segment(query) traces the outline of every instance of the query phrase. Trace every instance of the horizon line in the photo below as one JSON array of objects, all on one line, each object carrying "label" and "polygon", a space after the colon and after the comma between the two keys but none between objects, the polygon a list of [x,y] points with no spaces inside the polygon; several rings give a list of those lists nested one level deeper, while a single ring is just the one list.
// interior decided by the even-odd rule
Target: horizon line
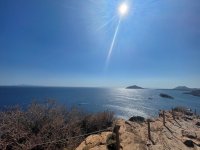
[{"label": "horizon line", "polygon": [[[0,87],[45,87],[60,88],[123,88],[125,89],[129,86],[118,87],[120,86],[116,87],[118,86],[69,86],[71,85],[67,86],[63,86],[49,85],[32,85],[21,84],[17,85],[0,85]],[[178,86],[171,88],[156,87],[152,88],[154,87],[143,87],[141,88],[148,89],[173,89],[177,87],[180,87]],[[184,86],[189,88],[192,89],[200,89],[200,88],[194,87],[195,88],[191,88],[187,86]]]}]

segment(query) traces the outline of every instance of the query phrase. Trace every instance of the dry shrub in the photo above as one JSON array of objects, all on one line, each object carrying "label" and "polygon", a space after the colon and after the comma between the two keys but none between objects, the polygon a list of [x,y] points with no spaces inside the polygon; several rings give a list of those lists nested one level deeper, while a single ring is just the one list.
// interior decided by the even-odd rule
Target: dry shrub
[{"label": "dry shrub", "polygon": [[173,109],[173,110],[177,112],[185,113],[189,110],[185,107],[182,106],[178,106]]},{"label": "dry shrub", "polygon": [[176,107],[175,106],[174,111],[180,112],[185,115],[191,116],[194,115],[191,109],[187,109],[189,108],[178,106],[180,107]]},{"label": "dry shrub", "polygon": [[5,110],[0,111],[0,149],[30,149],[34,150],[53,149],[63,149],[64,147],[69,149],[73,149],[86,137],[74,138],[70,137],[78,136],[83,134],[92,132],[110,127],[114,118],[114,114],[108,111],[94,114],[89,114],[85,112],[79,110],[75,108],[67,109],[65,106],[59,105],[53,101],[49,101],[43,104],[39,103],[33,103],[24,110],[19,107],[12,107]]},{"label": "dry shrub", "polygon": [[106,112],[102,112],[98,113],[85,116],[82,122],[82,128],[86,131],[84,132],[88,133],[99,130],[106,129],[106,128],[111,126],[113,121],[113,114],[114,116],[113,112],[105,111]]}]

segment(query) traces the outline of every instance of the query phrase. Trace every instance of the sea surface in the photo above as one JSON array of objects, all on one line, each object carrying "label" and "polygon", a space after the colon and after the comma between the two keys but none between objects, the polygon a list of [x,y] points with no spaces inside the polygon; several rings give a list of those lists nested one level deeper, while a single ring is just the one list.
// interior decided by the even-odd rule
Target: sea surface
[{"label": "sea surface", "polygon": [[[98,112],[107,110],[114,111],[117,117],[121,117],[127,119],[134,115],[139,115],[145,117],[153,117],[157,115],[160,109],[170,109],[176,106],[184,106],[192,109],[193,111],[195,108],[200,115],[200,97],[196,97],[191,95],[186,94],[182,91],[172,90],[150,89],[138,89],[112,88],[79,88],[47,87],[7,87],[3,86],[5,87],[0,87],[0,108],[7,106],[20,105],[24,107],[31,103],[33,101],[39,101],[43,102],[49,99],[57,100],[59,104],[64,104],[70,107],[72,106],[79,107],[88,111],[89,112]],[[165,93],[174,97],[174,99],[163,98],[158,95],[161,93]]]}]

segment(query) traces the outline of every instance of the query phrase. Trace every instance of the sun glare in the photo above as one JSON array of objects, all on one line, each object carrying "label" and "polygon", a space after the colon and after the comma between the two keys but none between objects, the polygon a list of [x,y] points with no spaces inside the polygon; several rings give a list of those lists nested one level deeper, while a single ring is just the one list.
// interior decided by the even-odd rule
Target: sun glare
[{"label": "sun glare", "polygon": [[109,63],[112,53],[115,43],[119,29],[122,18],[124,16],[128,13],[128,4],[125,2],[121,3],[118,7],[118,11],[120,18],[119,16],[119,20],[116,28],[115,31],[113,38],[111,43],[110,48],[108,52],[108,55],[106,61],[106,65],[105,69],[107,69],[107,68],[109,64]]},{"label": "sun glare", "polygon": [[125,2],[121,4],[120,4],[118,9],[120,16],[125,16],[123,15],[127,14],[128,10],[128,6]]}]

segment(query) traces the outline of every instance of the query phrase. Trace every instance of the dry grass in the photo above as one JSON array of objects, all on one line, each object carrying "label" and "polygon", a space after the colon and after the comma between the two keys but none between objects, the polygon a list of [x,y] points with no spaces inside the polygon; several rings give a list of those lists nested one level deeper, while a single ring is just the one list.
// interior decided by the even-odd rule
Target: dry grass
[{"label": "dry grass", "polygon": [[[85,112],[79,110],[75,108],[68,109],[64,106],[58,105],[53,101],[49,101],[43,104],[36,103],[32,103],[26,110],[23,110],[19,107],[12,107],[7,109],[0,112],[0,149],[10,149],[8,150],[16,149],[14,150],[21,149],[41,150],[46,149],[63,149],[64,147],[70,149],[74,149],[85,137],[76,138],[72,139],[69,137],[72,137],[88,133],[107,128],[111,126],[115,115],[111,112],[104,112],[93,114],[89,114]],[[58,141],[61,139],[69,139],[65,140]],[[47,144],[41,144],[45,142]]]}]

